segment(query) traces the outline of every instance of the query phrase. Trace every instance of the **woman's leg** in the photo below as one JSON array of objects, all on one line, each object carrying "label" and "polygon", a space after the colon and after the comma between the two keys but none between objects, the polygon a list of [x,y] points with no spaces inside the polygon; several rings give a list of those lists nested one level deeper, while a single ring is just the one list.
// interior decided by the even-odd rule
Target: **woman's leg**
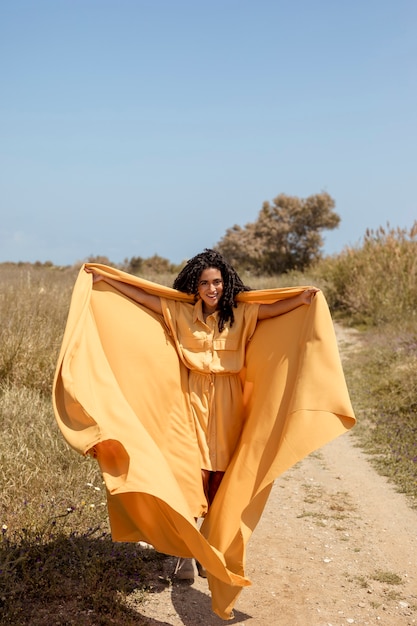
[{"label": "woman's leg", "polygon": [[225,472],[223,471],[214,471],[216,472],[211,472],[211,474],[209,484],[209,504],[211,505],[223,478]]},{"label": "woman's leg", "polygon": [[[221,482],[225,472],[221,471],[213,471],[202,469],[201,472],[204,492],[208,503],[208,509],[213,501]],[[200,576],[205,578],[207,577],[207,573],[204,567],[197,561],[196,562],[197,569]]]},{"label": "woman's leg", "polygon": [[203,490],[208,504],[210,504],[209,499],[209,490],[210,476],[211,472],[210,470],[202,469],[201,472],[203,486]]},{"label": "woman's leg", "polygon": [[212,471],[203,469],[201,470],[202,474],[203,488],[209,507],[213,501],[222,480],[225,472],[221,471]]}]

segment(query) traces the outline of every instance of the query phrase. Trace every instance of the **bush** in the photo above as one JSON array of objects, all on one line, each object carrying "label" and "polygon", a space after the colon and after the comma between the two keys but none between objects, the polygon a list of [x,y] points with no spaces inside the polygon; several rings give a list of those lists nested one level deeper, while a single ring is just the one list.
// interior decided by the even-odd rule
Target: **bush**
[{"label": "bush", "polygon": [[324,281],[326,293],[331,308],[349,318],[352,324],[371,326],[375,326],[403,319],[416,319],[417,297],[417,221],[409,231],[405,229],[380,228],[376,231],[367,231],[362,247],[347,248],[339,255],[325,259],[316,269]]}]

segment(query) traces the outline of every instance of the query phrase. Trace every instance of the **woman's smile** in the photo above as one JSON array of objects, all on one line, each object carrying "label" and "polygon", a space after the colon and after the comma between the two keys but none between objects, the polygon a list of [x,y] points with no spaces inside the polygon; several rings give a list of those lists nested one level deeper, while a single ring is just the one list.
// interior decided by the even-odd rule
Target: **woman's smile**
[{"label": "woman's smile", "polygon": [[220,270],[213,268],[209,268],[202,271],[198,285],[198,294],[203,302],[203,311],[210,314],[217,310],[223,293],[223,279]]}]

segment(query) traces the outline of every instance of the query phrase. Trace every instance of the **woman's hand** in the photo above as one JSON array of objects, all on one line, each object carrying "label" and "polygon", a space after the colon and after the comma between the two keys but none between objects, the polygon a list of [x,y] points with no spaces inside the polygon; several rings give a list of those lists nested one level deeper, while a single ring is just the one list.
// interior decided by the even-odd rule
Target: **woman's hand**
[{"label": "woman's hand", "polygon": [[315,295],[318,291],[321,291],[317,288],[309,288],[300,294],[300,299],[303,304],[307,304],[307,305],[311,304],[312,300],[314,299]]},{"label": "woman's hand", "polygon": [[93,269],[85,267],[86,268],[84,268],[86,272],[93,275],[93,284],[94,284],[103,280],[105,280],[103,276],[101,274],[95,273]]}]

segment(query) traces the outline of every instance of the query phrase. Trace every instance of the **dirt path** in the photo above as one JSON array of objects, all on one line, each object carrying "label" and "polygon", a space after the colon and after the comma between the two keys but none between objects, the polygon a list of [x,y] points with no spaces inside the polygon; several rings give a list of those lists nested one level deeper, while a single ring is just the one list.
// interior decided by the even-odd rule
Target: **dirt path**
[{"label": "dirt path", "polygon": [[[199,577],[192,586],[181,584],[155,586],[155,593],[149,594],[144,604],[139,604],[133,596],[129,603],[149,626],[218,626],[225,624],[256,626],[341,626],[346,624],[400,626],[417,625],[417,512],[409,507],[404,497],[373,470],[365,456],[355,445],[354,436],[346,434],[307,458],[276,481],[263,516],[249,543],[247,565],[247,574],[254,585],[242,591],[235,608],[235,618],[227,623],[212,614],[207,582]],[[351,335],[337,328],[342,356],[355,346]],[[172,560],[167,558],[165,566],[168,570],[172,567]]]}]

